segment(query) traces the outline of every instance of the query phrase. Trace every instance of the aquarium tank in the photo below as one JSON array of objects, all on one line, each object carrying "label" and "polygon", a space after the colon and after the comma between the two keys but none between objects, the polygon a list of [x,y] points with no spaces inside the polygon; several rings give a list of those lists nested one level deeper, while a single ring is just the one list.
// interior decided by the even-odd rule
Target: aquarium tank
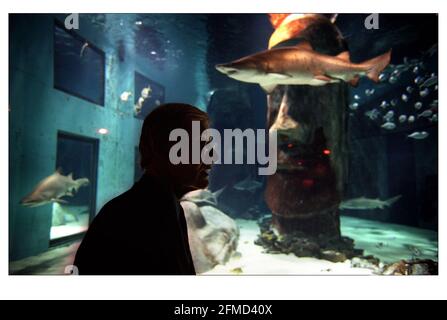
[{"label": "aquarium tank", "polygon": [[[207,188],[191,191],[178,198],[187,223],[188,241],[196,274],[208,275],[437,275],[438,268],[438,14],[302,14],[298,13],[216,14],[92,14],[68,14],[9,14],[9,275],[76,274],[75,255],[99,211],[110,201],[128,190],[144,177],[139,146],[143,121],[154,110],[168,103],[178,102],[192,105],[207,113],[213,133],[226,141],[229,131],[240,138],[218,146],[224,160],[213,164]],[[137,226],[140,222],[124,211],[119,218],[124,229]],[[164,251],[164,240],[149,244]],[[158,226],[146,225],[148,234]],[[121,230],[112,230],[118,238]]]}]

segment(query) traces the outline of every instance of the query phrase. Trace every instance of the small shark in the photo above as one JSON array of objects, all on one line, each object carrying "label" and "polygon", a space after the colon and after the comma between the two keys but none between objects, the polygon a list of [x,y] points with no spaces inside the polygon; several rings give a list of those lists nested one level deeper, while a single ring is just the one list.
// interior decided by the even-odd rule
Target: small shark
[{"label": "small shark", "polygon": [[341,210],[347,209],[356,210],[366,210],[379,209],[383,209],[390,206],[395,202],[401,198],[401,195],[398,195],[387,200],[373,199],[363,197],[351,199],[341,202],[339,206]]},{"label": "small shark", "polygon": [[23,198],[20,202],[23,206],[30,207],[37,207],[51,202],[64,203],[68,202],[60,198],[64,196],[73,196],[75,191],[76,193],[80,187],[85,186],[89,184],[89,178],[82,178],[74,180],[71,172],[67,177],[61,174],[60,170],[56,170],[53,174],[41,180],[31,193]]},{"label": "small shark", "polygon": [[258,189],[262,187],[264,185],[260,182],[255,180],[253,180],[248,177],[247,178],[233,185],[233,188],[240,191],[248,191],[252,193],[253,193]]},{"label": "small shark", "polygon": [[218,204],[218,198],[226,188],[226,186],[214,192],[212,192],[207,189],[202,189],[196,190],[189,192],[185,195],[184,195],[180,201],[190,201],[195,203],[200,206],[201,205],[206,205],[217,206]]},{"label": "small shark", "polygon": [[334,83],[342,81],[348,82],[355,87],[358,83],[360,76],[366,76],[375,82],[379,82],[379,75],[390,62],[391,50],[379,56],[361,63],[352,63],[348,51],[343,52],[336,56],[325,55],[314,51],[308,42],[302,42],[296,46],[284,47],[271,49],[242,58],[229,63],[216,65],[216,69],[222,73],[234,79],[244,82],[257,83],[269,94],[277,85],[302,85],[321,86],[330,83]]}]

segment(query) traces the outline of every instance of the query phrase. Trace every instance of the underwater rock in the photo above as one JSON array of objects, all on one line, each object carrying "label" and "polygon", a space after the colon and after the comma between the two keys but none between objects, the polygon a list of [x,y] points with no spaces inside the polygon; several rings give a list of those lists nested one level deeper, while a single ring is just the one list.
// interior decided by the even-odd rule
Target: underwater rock
[{"label": "underwater rock", "polygon": [[385,266],[384,271],[381,273],[384,275],[438,275],[438,263],[432,260],[429,259],[425,260],[416,260],[406,261],[402,260],[398,262]]},{"label": "underwater rock", "polygon": [[318,259],[324,259],[333,262],[341,262],[354,257],[359,257],[363,256],[363,250],[354,248],[354,240],[346,237],[329,237],[322,235],[315,237],[309,237],[306,233],[298,231],[293,233],[278,235],[271,226],[271,217],[266,216],[258,220],[258,224],[261,232],[254,244],[264,247],[266,253],[276,253],[293,254],[299,257],[314,257]]},{"label": "underwater rock", "polygon": [[[208,204],[202,200],[210,198],[212,193],[206,189],[201,192],[196,192],[193,197],[186,197],[180,201],[184,210],[188,228],[188,234],[191,252],[197,274],[208,271],[218,264],[225,264],[236,250],[239,237],[239,229],[234,220],[215,207]],[[203,198],[198,198],[200,194]]]},{"label": "underwater rock", "polygon": [[347,258],[345,254],[332,250],[326,250],[321,252],[321,257],[322,259],[337,263],[338,262],[343,262],[347,260]]},{"label": "underwater rock", "polygon": [[209,191],[211,190],[205,189],[200,189],[192,191],[188,193],[183,196],[182,201],[190,201],[200,206],[206,205],[217,206],[218,204],[218,198],[226,188],[226,187],[223,188],[218,190],[214,192]]},{"label": "underwater rock", "polygon": [[364,256],[362,257],[356,257],[352,258],[351,263],[351,267],[356,268],[360,268],[373,270],[375,274],[381,274],[383,266],[379,259],[372,256]]}]

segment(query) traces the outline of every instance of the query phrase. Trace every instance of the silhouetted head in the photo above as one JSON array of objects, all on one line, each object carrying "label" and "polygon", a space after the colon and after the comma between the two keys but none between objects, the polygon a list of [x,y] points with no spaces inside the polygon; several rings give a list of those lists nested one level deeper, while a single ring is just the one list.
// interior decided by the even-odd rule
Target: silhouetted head
[{"label": "silhouetted head", "polygon": [[[139,148],[141,160],[140,164],[147,174],[162,178],[172,186],[178,197],[192,190],[206,188],[208,185],[208,174],[211,166],[202,163],[198,164],[192,164],[192,154],[191,149],[192,139],[196,138],[200,141],[200,137],[191,137],[192,125],[192,121],[200,121],[200,126],[201,132],[209,128],[209,119],[206,113],[191,105],[179,103],[170,103],[159,106],[146,117],[143,124],[140,140]],[[172,164],[169,158],[169,152],[172,146],[178,142],[169,140],[169,135],[175,129],[185,129],[190,135],[189,164]],[[201,150],[207,142],[200,142]]]}]

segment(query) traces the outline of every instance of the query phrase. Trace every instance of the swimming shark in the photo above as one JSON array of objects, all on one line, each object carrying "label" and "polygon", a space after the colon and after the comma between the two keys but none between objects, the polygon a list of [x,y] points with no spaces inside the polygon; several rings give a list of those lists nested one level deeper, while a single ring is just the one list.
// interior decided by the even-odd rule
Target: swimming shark
[{"label": "swimming shark", "polygon": [[379,209],[383,209],[390,206],[402,197],[398,195],[387,200],[373,199],[363,197],[351,199],[341,202],[339,206],[341,210],[345,209],[358,210],[366,210]]},{"label": "swimming shark", "polygon": [[71,172],[67,177],[61,174],[60,170],[56,170],[53,174],[40,181],[31,193],[24,197],[20,202],[23,206],[30,207],[37,207],[51,202],[64,203],[68,202],[60,198],[64,196],[73,196],[80,188],[89,184],[89,178],[82,178],[74,180]]},{"label": "swimming shark", "polygon": [[218,204],[218,198],[226,188],[226,186],[214,192],[212,192],[207,189],[200,189],[189,192],[185,195],[184,195],[180,201],[190,201],[195,203],[200,206],[202,205],[206,205],[217,206]]},{"label": "swimming shark", "polygon": [[240,181],[234,185],[233,184],[233,188],[239,191],[248,191],[252,193],[253,193],[258,189],[262,187],[263,185],[262,183],[256,180],[254,180],[249,177],[247,177],[247,178],[241,181]]},{"label": "swimming shark", "polygon": [[361,76],[366,76],[375,82],[379,82],[379,75],[390,62],[391,50],[381,55],[361,63],[351,63],[349,52],[345,51],[336,56],[325,55],[314,51],[308,42],[303,42],[295,46],[275,48],[244,57],[229,63],[216,65],[216,69],[220,72],[234,79],[244,82],[257,83],[269,94],[278,85],[305,85],[318,86],[345,81],[356,87]]}]

